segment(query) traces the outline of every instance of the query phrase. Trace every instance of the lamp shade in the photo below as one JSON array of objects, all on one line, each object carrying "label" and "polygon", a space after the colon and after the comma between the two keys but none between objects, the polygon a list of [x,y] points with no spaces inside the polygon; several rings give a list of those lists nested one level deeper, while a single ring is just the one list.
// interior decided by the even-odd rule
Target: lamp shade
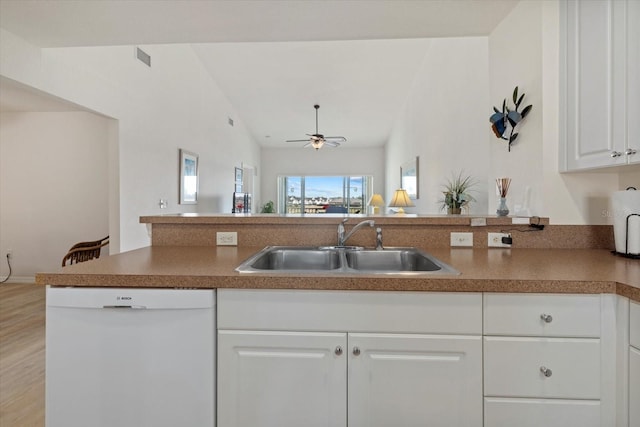
[{"label": "lamp shade", "polygon": [[378,214],[381,206],[382,208],[385,204],[385,203],[381,195],[376,193],[377,194],[373,194],[369,200],[368,205],[373,207],[373,212],[374,214]]},{"label": "lamp shade", "polygon": [[394,192],[393,198],[389,204],[389,207],[399,208],[397,212],[401,214],[404,213],[404,207],[411,207],[415,206],[407,193],[405,189],[399,189]]}]

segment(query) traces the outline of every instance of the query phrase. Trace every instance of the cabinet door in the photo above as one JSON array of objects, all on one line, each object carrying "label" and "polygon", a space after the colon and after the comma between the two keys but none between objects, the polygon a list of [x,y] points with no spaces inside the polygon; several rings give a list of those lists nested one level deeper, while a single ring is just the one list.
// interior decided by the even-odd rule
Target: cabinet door
[{"label": "cabinet door", "polygon": [[628,28],[627,45],[627,82],[628,86],[627,109],[628,142],[627,153],[629,163],[640,163],[640,119],[640,89],[640,64],[640,2],[636,0],[627,0],[627,22]]},{"label": "cabinet door", "polygon": [[630,363],[629,386],[629,427],[640,427],[640,350],[630,346]]},{"label": "cabinet door", "polygon": [[349,427],[399,426],[462,427],[482,426],[482,344],[480,336],[455,336],[380,334],[355,334],[349,334]]},{"label": "cabinet door", "polygon": [[566,0],[561,3],[561,30],[562,40],[561,62],[562,66],[561,79],[563,114],[560,125],[565,127],[564,137],[564,161],[560,170],[576,170],[626,164],[628,157],[625,153],[626,135],[626,92],[626,21],[625,16],[626,2],[615,0],[598,0],[586,1]]},{"label": "cabinet door", "polygon": [[307,333],[235,331],[219,330],[218,335],[218,427],[255,427],[346,426],[346,376],[347,358],[344,352],[346,345],[346,333]]}]

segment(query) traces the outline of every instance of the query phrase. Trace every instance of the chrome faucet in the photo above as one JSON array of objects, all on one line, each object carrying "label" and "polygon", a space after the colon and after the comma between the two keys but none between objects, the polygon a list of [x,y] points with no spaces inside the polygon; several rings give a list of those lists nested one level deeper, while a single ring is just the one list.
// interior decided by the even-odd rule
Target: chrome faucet
[{"label": "chrome faucet", "polygon": [[370,227],[374,227],[375,223],[373,220],[366,220],[361,222],[357,224],[345,235],[345,230],[344,225],[348,220],[348,218],[344,218],[338,225],[338,229],[337,233],[338,237],[338,246],[344,246],[346,241],[360,228],[368,224]]},{"label": "chrome faucet", "polygon": [[376,227],[376,250],[382,250],[384,249],[383,244],[382,230],[379,226],[377,229]]}]

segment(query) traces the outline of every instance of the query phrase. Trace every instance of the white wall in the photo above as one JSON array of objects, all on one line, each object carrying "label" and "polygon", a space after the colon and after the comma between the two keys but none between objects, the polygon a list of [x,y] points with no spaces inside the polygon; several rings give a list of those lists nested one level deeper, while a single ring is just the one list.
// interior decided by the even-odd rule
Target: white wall
[{"label": "white wall", "polygon": [[[80,241],[101,239],[109,234],[108,197],[108,134],[109,120],[91,113],[74,112],[54,113],[5,113],[0,114],[0,246],[3,256],[8,249],[12,249],[12,281],[32,281],[36,272],[53,270],[59,267],[63,257],[72,245]],[[3,279],[8,273],[8,268],[3,257],[0,268]],[[108,253],[108,246],[102,253]]]},{"label": "white wall", "polygon": [[284,175],[373,175],[373,192],[383,193],[385,177],[384,152],[384,147],[362,149],[341,146],[337,148],[326,147],[317,151],[309,148],[262,148],[262,169],[257,172],[262,178],[262,199],[257,201],[259,206],[270,200],[277,204],[277,177]]},{"label": "white wall", "polygon": [[[152,58],[152,68],[135,60],[133,46],[50,49],[40,49],[4,30],[0,30],[0,74],[4,76],[117,119],[118,160],[110,172],[119,187],[112,195],[113,200],[119,200],[119,205],[109,205],[113,215],[120,219],[119,229],[109,231],[120,238],[120,249],[124,251],[148,245],[149,239],[145,225],[138,224],[140,215],[183,212],[230,212],[235,166],[260,166],[260,151],[231,105],[188,45],[158,45],[142,47]],[[198,205],[178,205],[178,148],[184,148],[200,154],[200,192]],[[159,198],[169,199],[169,209],[159,210]],[[228,116],[234,119],[235,127],[227,125]]]},{"label": "white wall", "polygon": [[[508,177],[512,179],[510,190],[507,199],[511,213],[546,216],[543,206],[542,147],[542,69],[541,2],[521,2],[498,26],[489,36],[489,68],[490,106],[484,107],[490,144],[490,173],[488,177],[489,199],[489,214],[495,214],[497,201],[495,178]],[[519,89],[519,95],[526,93],[520,112],[527,105],[533,105],[531,112],[515,129],[520,134],[508,152],[508,142],[498,138],[490,131],[488,119],[493,112],[491,106],[501,109],[503,101],[506,97],[507,107],[513,108],[512,92],[517,85]],[[530,212],[522,211],[527,204]]]},{"label": "white wall", "polygon": [[[542,2],[526,1],[519,3],[489,36],[489,53],[491,102],[499,108],[504,97],[509,101],[514,87],[519,86],[521,92],[527,93],[523,104],[533,104],[532,111],[519,128],[520,135],[511,152],[507,152],[506,146],[491,134],[490,187],[494,177],[507,176],[513,179],[508,199],[512,210],[523,203],[526,193],[525,188],[530,188],[530,214],[549,217],[553,224],[606,224],[612,221],[601,213],[608,208],[610,194],[621,187],[620,172],[604,170],[596,172],[564,174],[558,173],[559,128],[562,124],[558,122],[559,112],[559,19],[557,2]],[[495,187],[489,191],[489,214],[494,213],[496,198]]]},{"label": "white wall", "polygon": [[488,85],[488,46],[486,37],[454,38],[432,40],[424,61],[417,75],[406,103],[398,117],[386,148],[386,179],[385,200],[389,200],[394,190],[400,187],[400,165],[419,155],[419,197],[414,208],[406,209],[407,212],[426,214],[443,213],[438,202],[442,195],[442,187],[452,175],[461,171],[476,178],[479,182],[473,194],[477,201],[471,205],[471,212],[483,214],[487,211],[486,178],[489,174],[488,165],[489,157],[488,136],[489,92]]}]

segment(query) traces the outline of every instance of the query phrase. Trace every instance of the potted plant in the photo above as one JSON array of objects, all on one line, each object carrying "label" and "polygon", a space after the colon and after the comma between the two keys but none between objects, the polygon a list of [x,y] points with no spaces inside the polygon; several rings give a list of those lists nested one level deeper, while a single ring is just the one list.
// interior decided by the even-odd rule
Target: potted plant
[{"label": "potted plant", "polygon": [[275,213],[274,204],[274,202],[273,201],[269,201],[263,205],[261,211],[261,213]]},{"label": "potted plant", "polygon": [[476,183],[474,179],[470,176],[463,176],[462,171],[455,175],[444,184],[443,198],[440,202],[442,203],[441,209],[447,209],[447,214],[460,214],[463,207],[466,207],[471,202],[476,200],[470,193],[470,190]]}]

